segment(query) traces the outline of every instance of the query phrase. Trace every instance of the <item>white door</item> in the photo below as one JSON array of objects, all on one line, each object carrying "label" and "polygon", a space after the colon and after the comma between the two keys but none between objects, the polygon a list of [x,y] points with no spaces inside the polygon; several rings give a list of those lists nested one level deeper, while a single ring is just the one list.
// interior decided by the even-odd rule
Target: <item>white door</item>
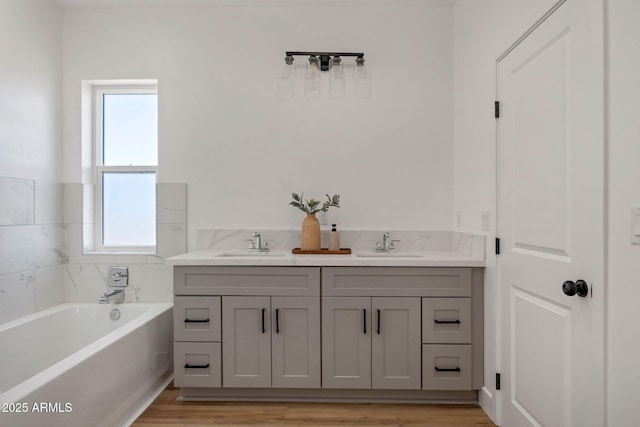
[{"label": "white door", "polygon": [[372,334],[371,315],[371,297],[322,297],[322,387],[330,389],[334,388],[371,389],[371,338]]},{"label": "white door", "polygon": [[[498,235],[501,240],[501,254],[497,256],[500,299],[500,363],[503,389],[499,392],[500,425],[511,427],[528,426],[604,426],[603,359],[604,228],[603,163],[603,35],[602,0],[567,0],[497,63],[497,82],[500,116],[497,120],[498,152]],[[568,296],[563,291],[563,282],[584,280],[589,288],[587,296]]]},{"label": "white door", "polygon": [[267,388],[271,387],[271,343],[270,320],[270,297],[266,296],[254,297],[222,297],[222,344],[223,387],[254,387]]},{"label": "white door", "polygon": [[372,333],[372,389],[421,389],[421,297],[372,297],[372,305],[373,326]]},{"label": "white door", "polygon": [[272,315],[272,388],[320,388],[321,381],[320,332],[320,302],[318,297],[271,297]]}]

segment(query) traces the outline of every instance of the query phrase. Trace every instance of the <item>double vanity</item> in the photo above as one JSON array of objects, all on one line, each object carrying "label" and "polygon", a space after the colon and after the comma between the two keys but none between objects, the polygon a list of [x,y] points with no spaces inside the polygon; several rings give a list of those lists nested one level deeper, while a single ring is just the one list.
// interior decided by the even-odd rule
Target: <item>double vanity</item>
[{"label": "double vanity", "polygon": [[297,255],[277,250],[265,252],[205,250],[169,258],[167,262],[174,266],[174,384],[181,389],[182,399],[290,399],[400,401],[475,401],[483,382],[483,290],[484,258],[444,251],[378,253],[371,251],[357,251],[348,255]]}]

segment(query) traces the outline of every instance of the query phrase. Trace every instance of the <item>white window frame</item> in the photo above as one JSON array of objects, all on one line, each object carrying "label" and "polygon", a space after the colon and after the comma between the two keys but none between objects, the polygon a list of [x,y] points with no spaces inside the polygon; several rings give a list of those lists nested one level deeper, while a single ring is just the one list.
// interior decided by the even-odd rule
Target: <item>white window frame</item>
[{"label": "white window frame", "polygon": [[108,166],[103,164],[103,95],[108,94],[158,94],[157,84],[128,84],[126,85],[101,85],[93,87],[94,109],[95,113],[93,117],[94,125],[94,166],[95,202],[94,206],[95,218],[94,240],[96,252],[117,253],[155,254],[157,250],[157,233],[156,236],[156,245],[152,246],[104,246],[103,241],[103,173],[122,173],[155,173],[157,184],[157,165]]}]

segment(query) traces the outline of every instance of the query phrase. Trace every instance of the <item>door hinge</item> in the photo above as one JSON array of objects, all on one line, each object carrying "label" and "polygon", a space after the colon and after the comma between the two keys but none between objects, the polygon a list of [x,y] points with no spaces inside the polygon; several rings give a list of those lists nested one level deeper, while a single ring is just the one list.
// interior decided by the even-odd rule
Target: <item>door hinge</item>
[{"label": "door hinge", "polygon": [[498,255],[500,254],[500,238],[495,238],[495,254]]},{"label": "door hinge", "polygon": [[500,116],[500,103],[499,101],[495,101],[494,104],[494,112],[495,118],[499,118]]},{"label": "door hinge", "polygon": [[501,390],[501,375],[500,373],[496,373],[496,378],[495,382],[496,390]]}]

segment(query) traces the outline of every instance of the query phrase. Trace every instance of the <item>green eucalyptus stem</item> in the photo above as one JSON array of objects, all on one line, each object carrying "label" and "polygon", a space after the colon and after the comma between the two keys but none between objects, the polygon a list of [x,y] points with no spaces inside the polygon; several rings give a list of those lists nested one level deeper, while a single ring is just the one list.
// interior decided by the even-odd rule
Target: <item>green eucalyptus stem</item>
[{"label": "green eucalyptus stem", "polygon": [[330,207],[335,207],[340,208],[340,196],[337,194],[332,196],[332,197],[326,194],[327,200],[318,208],[320,204],[320,200],[308,199],[303,199],[303,193],[298,194],[296,193],[292,193],[293,202],[292,200],[289,205],[293,206],[308,214],[315,214],[319,212],[327,212]]}]

